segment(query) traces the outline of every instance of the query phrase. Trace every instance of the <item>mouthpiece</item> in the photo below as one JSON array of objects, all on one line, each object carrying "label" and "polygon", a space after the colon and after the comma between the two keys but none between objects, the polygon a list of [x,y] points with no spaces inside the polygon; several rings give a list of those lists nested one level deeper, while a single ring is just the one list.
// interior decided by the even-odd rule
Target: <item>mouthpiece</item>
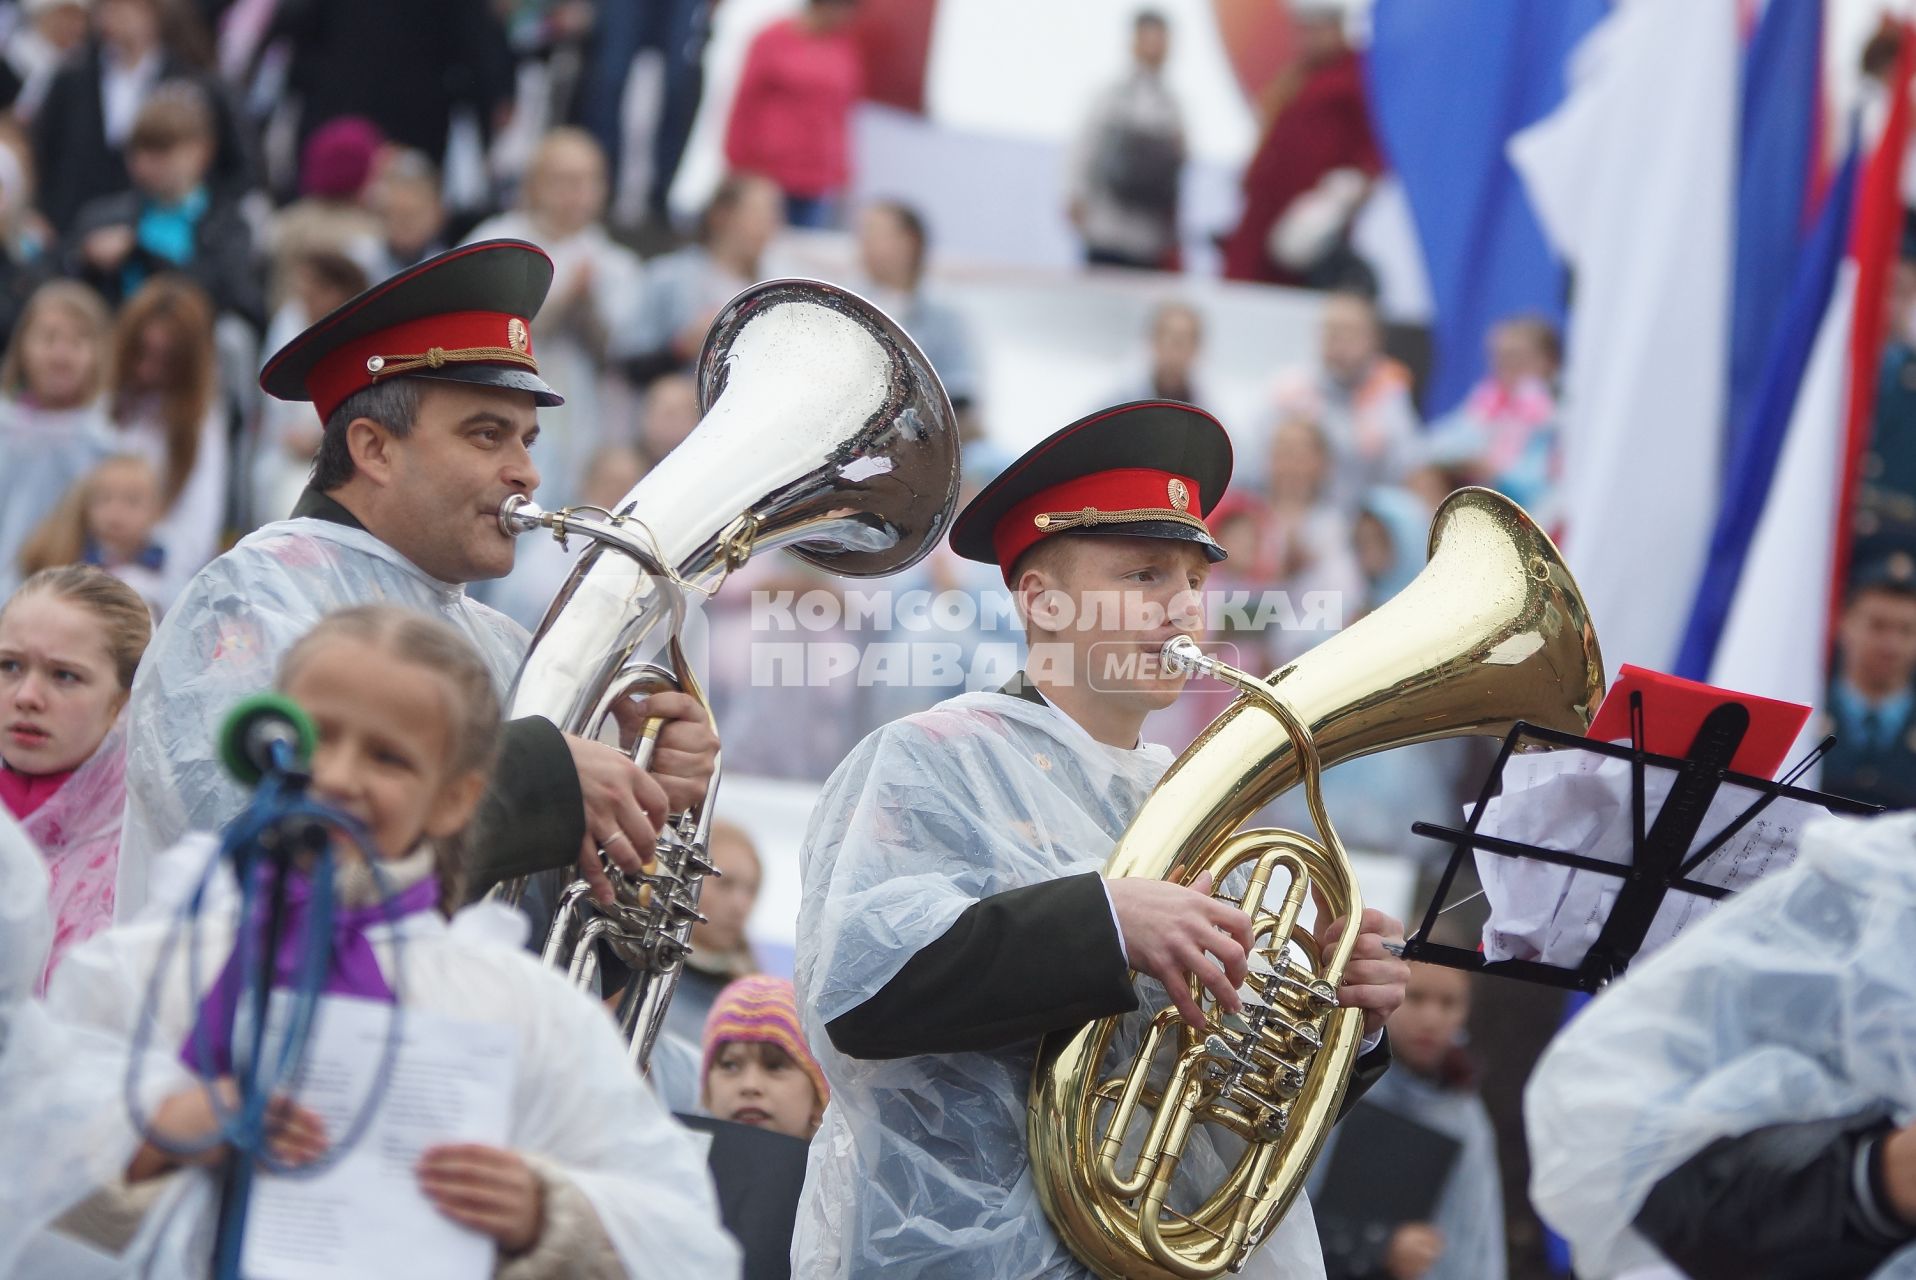
[{"label": "mouthpiece", "polygon": [[1171,672],[1182,675],[1215,674],[1216,661],[1206,656],[1196,641],[1187,635],[1180,635],[1165,642],[1160,653],[1161,658]]},{"label": "mouthpiece", "polygon": [[513,494],[502,502],[498,514],[499,525],[503,533],[514,537],[541,527],[547,523],[548,514],[524,494]]}]

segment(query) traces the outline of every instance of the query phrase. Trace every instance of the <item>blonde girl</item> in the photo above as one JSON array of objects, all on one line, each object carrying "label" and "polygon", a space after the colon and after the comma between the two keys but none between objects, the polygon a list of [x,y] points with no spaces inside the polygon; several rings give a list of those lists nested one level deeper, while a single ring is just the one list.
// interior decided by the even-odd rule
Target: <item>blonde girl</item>
[{"label": "blonde girl", "polygon": [[139,662],[151,635],[147,606],[129,587],[95,567],[69,566],[35,573],[0,608],[0,800],[40,850],[49,877],[54,936],[41,985],[69,948],[104,928],[112,918],[124,793],[125,736],[117,727]]},{"label": "blonde girl", "polygon": [[[286,654],[279,689],[306,709],[318,733],[311,761],[312,795],[358,819],[381,866],[378,878],[351,850],[341,852],[329,998],[394,1001],[397,988],[409,1010],[514,1027],[519,1045],[507,1140],[502,1145],[455,1143],[427,1148],[413,1170],[422,1213],[436,1212],[493,1241],[502,1278],[735,1275],[736,1249],[717,1223],[715,1196],[697,1152],[632,1070],[607,1012],[521,949],[523,918],[490,903],[447,917],[461,896],[464,838],[480,801],[500,730],[500,708],[488,670],[476,651],[443,622],[391,606],[367,606],[330,615]],[[224,975],[206,992],[187,991],[187,961],[174,953],[159,981],[153,1031],[202,1077],[165,1092],[122,1181],[103,1189],[63,1222],[97,1248],[133,1250],[137,1264],[203,1274],[203,1223],[215,1210],[212,1182],[201,1170],[231,1157],[223,1146],[183,1161],[175,1152],[209,1141],[217,1132],[206,1083],[226,1092],[235,976]],[[154,918],[107,932],[71,955],[49,994],[54,1013],[69,1022],[132,1038],[148,977],[161,959],[170,921]],[[279,1100],[273,1146],[279,1158],[296,1162],[317,1158],[331,1138],[318,1118],[292,1098]],[[218,928],[202,921],[201,973],[216,973],[237,932],[230,903]],[[156,1193],[151,1184],[169,1180],[188,1189],[160,1200],[173,1223],[132,1233]],[[292,921],[281,955],[283,982],[299,962],[300,923]],[[204,839],[177,847],[168,863],[204,861]]]}]

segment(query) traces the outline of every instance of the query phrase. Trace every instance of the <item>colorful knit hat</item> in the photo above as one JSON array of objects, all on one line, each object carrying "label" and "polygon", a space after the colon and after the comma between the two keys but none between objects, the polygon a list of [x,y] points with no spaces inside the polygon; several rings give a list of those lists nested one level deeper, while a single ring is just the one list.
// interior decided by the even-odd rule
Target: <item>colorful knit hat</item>
[{"label": "colorful knit hat", "polygon": [[703,1058],[700,1075],[701,1083],[708,1077],[720,1048],[728,1042],[771,1043],[785,1050],[809,1077],[821,1106],[829,1100],[829,1089],[820,1065],[809,1050],[799,1024],[794,984],[786,979],[760,974],[737,979],[721,990],[709,1012],[703,1028]]}]

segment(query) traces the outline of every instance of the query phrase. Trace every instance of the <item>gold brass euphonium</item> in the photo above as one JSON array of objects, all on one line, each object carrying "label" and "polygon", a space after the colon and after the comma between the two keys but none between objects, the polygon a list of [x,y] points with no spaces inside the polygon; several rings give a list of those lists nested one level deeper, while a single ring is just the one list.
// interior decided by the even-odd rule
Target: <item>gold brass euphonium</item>
[{"label": "gold brass euphonium", "polygon": [[[547,512],[516,496],[501,507],[500,522],[511,535],[547,528],[563,543],[571,533],[593,540],[549,608],[509,696],[510,716],[544,715],[566,732],[612,742],[647,766],[660,724],[621,725],[614,711],[630,696],[680,688],[705,701],[681,644],[689,616],[749,556],[781,547],[841,576],[874,577],[906,569],[932,550],[950,522],[958,493],[958,438],[954,413],[935,371],[909,337],[877,308],[845,290],[813,280],[776,280],[746,289],[719,313],[706,337],[698,367],[702,419],[692,433],[629,492],[614,513],[586,507]],[[715,873],[706,851],[718,776],[716,771],[701,803],[673,817],[659,836],[650,870],[633,878],[609,868],[617,902],[602,909],[576,871],[546,873],[556,906],[544,957],[583,986],[596,980],[598,943],[608,946],[633,972],[618,1013],[636,1064],[645,1066],[681,969],[705,876]],[[522,901],[534,877],[519,877],[497,890],[506,901]],[[553,850],[547,864],[570,866],[578,850]]]},{"label": "gold brass euphonium", "polygon": [[[1360,917],[1363,902],[1350,864],[1323,809],[1320,769],[1364,754],[1461,734],[1503,735],[1517,719],[1576,733],[1586,729],[1604,690],[1603,666],[1585,605],[1557,550],[1516,503],[1474,487],[1452,493],[1434,517],[1427,566],[1397,597],[1262,681],[1204,656],[1187,637],[1168,643],[1165,658],[1233,683],[1241,694],[1174,763],[1118,843],[1103,874],[1191,880],[1209,870],[1221,898],[1243,879],[1240,905],[1252,918],[1257,946],[1241,1014],[1224,1017],[1201,991],[1208,1027],[1198,1033],[1168,1006],[1151,1017],[1135,1055],[1111,1067],[1117,1017],[1045,1038],[1034,1074],[1028,1112],[1033,1177],[1044,1209],[1072,1252],[1101,1276],[1137,1279],[1211,1277],[1239,1269],[1292,1205],[1339,1109],[1362,1036],[1362,1011],[1337,1007],[1336,992],[1358,931],[1348,927],[1327,955],[1298,920],[1306,899],[1316,897],[1321,918]],[[1188,1141],[1207,1124],[1241,1143],[1241,1153],[1216,1187],[1172,1187]],[[1252,814],[1301,779],[1322,840],[1278,830],[1237,830]]]}]

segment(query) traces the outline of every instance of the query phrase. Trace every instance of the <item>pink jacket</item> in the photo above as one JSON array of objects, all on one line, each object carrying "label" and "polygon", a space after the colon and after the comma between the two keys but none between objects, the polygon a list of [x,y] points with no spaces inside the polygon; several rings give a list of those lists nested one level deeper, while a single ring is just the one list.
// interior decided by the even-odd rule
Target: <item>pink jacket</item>
[{"label": "pink jacket", "polygon": [[807,31],[797,18],[772,22],[752,40],[740,78],[727,130],[724,152],[732,169],[768,176],[790,195],[814,198],[843,189],[850,179],[850,113],[862,92],[863,73],[857,43],[848,30],[820,36]]}]

